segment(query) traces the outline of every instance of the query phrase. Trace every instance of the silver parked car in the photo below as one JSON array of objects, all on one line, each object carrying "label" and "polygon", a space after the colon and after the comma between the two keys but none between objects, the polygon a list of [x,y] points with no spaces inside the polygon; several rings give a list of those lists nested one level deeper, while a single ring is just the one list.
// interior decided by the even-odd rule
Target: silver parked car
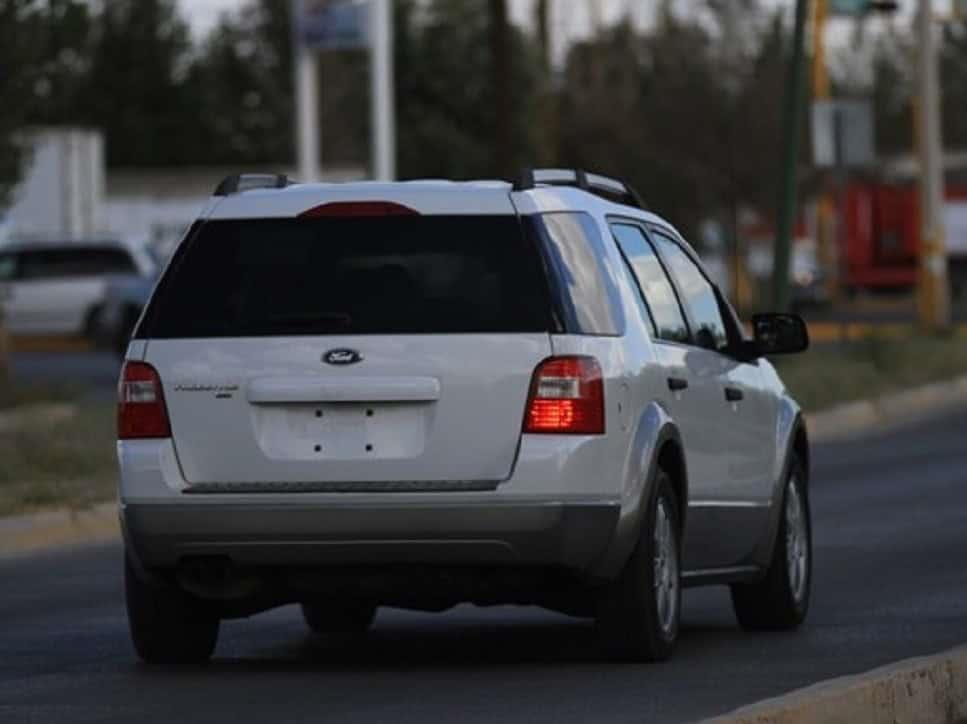
[{"label": "silver parked car", "polygon": [[107,287],[111,278],[139,279],[154,273],[155,266],[151,258],[142,250],[115,240],[72,240],[66,241],[35,240],[13,242],[0,247],[0,301],[8,331],[14,335],[82,335],[95,338],[100,327]]}]

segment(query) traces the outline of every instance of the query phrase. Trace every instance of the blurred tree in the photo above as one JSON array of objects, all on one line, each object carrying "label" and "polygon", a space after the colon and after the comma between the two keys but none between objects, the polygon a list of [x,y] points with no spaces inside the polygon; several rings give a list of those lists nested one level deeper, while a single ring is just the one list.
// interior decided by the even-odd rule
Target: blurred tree
[{"label": "blurred tree", "polygon": [[890,156],[910,152],[913,147],[913,132],[912,91],[913,49],[908,40],[892,32],[877,38],[873,59],[874,66],[872,96],[875,122],[876,148],[879,155]]},{"label": "blurred tree", "polygon": [[0,205],[19,175],[20,157],[15,134],[26,125],[68,123],[75,113],[82,85],[86,76],[90,31],[89,7],[81,0],[0,0],[0,67],[14,71],[0,73],[0,96],[4,101],[4,112],[0,116]]},{"label": "blurred tree", "polygon": [[[499,74],[494,68],[492,19],[479,0],[431,0],[427,3],[396,3],[403,7],[397,10],[396,79],[397,86],[399,166],[401,177],[482,178],[514,174],[516,169],[533,162],[535,103],[537,83],[537,52],[531,40],[513,25],[506,28],[505,51],[515,59]],[[507,139],[503,158],[497,158],[495,143],[498,133],[498,107],[506,109],[501,136]]]},{"label": "blurred tree", "polygon": [[[736,25],[733,5],[709,2],[706,15],[683,16],[674,12],[674,3],[666,0],[659,9],[656,26],[643,34],[624,23],[570,49],[567,57],[562,116],[563,158],[566,164],[596,168],[631,180],[649,205],[655,207],[694,238],[699,221],[730,206],[734,198],[768,211],[773,203],[779,130],[777,101],[781,96],[785,30],[777,14],[772,23]],[[756,15],[756,3],[743,0],[741,10]]]},{"label": "blurred tree", "polygon": [[[5,107],[0,116],[0,208],[19,178],[21,161],[21,151],[16,139],[16,133],[22,126],[32,95],[28,74],[21,72],[0,72],[0,95]],[[30,17],[32,3],[27,0],[0,0],[0,69],[28,68],[34,57],[32,45],[27,35],[21,32]]]},{"label": "blurred tree", "polygon": [[967,17],[957,22],[952,22],[945,25],[941,61],[941,81],[943,96],[943,130],[944,146],[949,149],[967,150],[967,115],[964,111],[967,107]]},{"label": "blurred tree", "polygon": [[187,25],[179,14],[176,0],[112,0],[101,5],[92,52],[90,70],[83,93],[85,103],[79,108],[82,121],[105,130],[108,164],[115,166],[148,165],[173,165],[197,163],[206,156],[199,131],[200,100],[196,88],[186,82],[191,59],[191,44]]},{"label": "blurred tree", "polygon": [[287,162],[294,158],[291,110],[293,105],[290,25],[290,3],[271,0],[256,0],[246,5],[236,14],[225,14],[204,41],[188,72],[186,82],[191,96],[197,98],[199,107],[192,111],[203,143],[199,150],[201,163],[236,165]]}]

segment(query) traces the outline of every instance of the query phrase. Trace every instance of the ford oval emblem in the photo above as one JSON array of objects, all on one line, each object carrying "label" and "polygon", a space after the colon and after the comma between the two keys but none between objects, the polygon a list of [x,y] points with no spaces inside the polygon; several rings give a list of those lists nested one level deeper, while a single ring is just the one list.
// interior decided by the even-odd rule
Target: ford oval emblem
[{"label": "ford oval emblem", "polygon": [[322,357],[322,361],[328,364],[341,366],[354,364],[363,360],[362,355],[356,350],[345,348],[340,348],[327,351]]}]

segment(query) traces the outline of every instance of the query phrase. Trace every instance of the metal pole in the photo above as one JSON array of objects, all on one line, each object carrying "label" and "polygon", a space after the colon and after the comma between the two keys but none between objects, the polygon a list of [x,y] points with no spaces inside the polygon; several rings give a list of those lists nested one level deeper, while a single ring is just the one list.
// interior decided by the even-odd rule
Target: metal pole
[{"label": "metal pole", "polygon": [[920,0],[917,19],[918,49],[918,65],[917,69],[918,89],[917,98],[919,113],[918,149],[920,158],[919,185],[920,189],[921,243],[918,282],[918,307],[920,324],[926,329],[937,332],[950,326],[950,307],[944,225],[943,220],[944,186],[940,110],[941,104],[938,74],[938,59],[931,0]]},{"label": "metal pole", "polygon": [[312,51],[305,48],[297,37],[295,43],[295,72],[298,174],[302,182],[314,182],[319,180],[320,172],[319,157],[320,134],[317,61]]},{"label": "metal pole", "polygon": [[[827,298],[832,301],[838,297],[839,257],[835,246],[836,202],[833,191],[833,183],[839,180],[832,177],[839,174],[824,173],[823,184],[816,208],[816,227],[818,258],[824,273],[824,284]],[[832,96],[826,59],[826,25],[829,13],[829,0],[815,0],[813,11],[813,48],[812,93],[814,101],[827,101]],[[841,161],[837,155],[837,164]]]},{"label": "metal pole", "polygon": [[383,181],[393,181],[396,176],[395,99],[394,87],[392,11],[392,0],[370,0],[371,82],[371,118],[373,165],[373,178]]},{"label": "metal pole", "polygon": [[797,167],[804,95],[804,43],[808,4],[808,0],[796,0],[792,56],[789,64],[784,103],[783,122],[783,165],[781,189],[778,205],[777,230],[775,242],[773,278],[773,295],[774,305],[777,310],[787,310],[789,299],[789,265],[791,241],[796,213],[797,179]]}]

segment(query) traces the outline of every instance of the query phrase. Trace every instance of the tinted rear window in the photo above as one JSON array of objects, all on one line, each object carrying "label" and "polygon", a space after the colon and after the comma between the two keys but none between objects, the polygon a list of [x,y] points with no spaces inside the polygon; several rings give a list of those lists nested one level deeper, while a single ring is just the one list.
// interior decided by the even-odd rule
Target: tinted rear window
[{"label": "tinted rear window", "polygon": [[549,331],[550,316],[547,291],[536,250],[525,241],[516,216],[401,216],[397,217],[231,220],[207,222],[184,242],[154,297],[138,336],[164,338],[268,336],[279,335],[484,333]]}]

